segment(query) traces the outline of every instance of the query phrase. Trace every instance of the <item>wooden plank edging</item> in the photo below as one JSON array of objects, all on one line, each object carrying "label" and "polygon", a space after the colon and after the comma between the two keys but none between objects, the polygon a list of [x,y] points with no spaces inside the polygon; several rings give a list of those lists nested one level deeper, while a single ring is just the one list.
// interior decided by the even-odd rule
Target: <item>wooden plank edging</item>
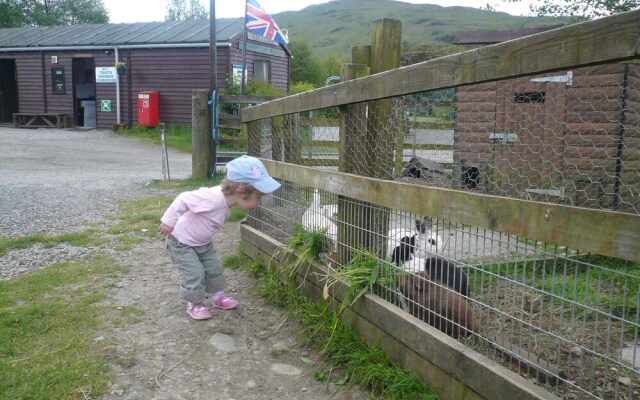
[{"label": "wooden plank edging", "polygon": [[[559,400],[558,397],[482,355],[436,329],[422,322],[375,295],[367,294],[358,300],[350,309],[347,317],[369,345],[380,345],[391,359],[402,364],[432,386],[442,400],[452,400],[462,398],[473,400],[481,399],[494,400]],[[266,262],[271,262],[279,266],[283,260],[290,256],[280,251],[284,244],[245,224],[241,224],[241,237],[246,254],[253,258],[261,258]],[[301,288],[311,298],[317,300],[322,298],[323,281],[317,278],[327,274],[327,268],[317,263],[307,263],[309,270],[298,274],[297,279],[307,278]],[[331,291],[333,298],[334,306],[341,302],[346,291],[346,284],[339,281]],[[467,388],[451,387],[457,381]],[[398,349],[402,349],[402,354],[397,353]]]}]

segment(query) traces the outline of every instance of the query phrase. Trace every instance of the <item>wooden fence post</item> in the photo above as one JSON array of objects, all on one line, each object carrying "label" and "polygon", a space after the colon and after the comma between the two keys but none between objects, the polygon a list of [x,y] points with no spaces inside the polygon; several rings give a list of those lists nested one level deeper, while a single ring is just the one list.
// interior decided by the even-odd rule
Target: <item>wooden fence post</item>
[{"label": "wooden fence post", "polygon": [[256,157],[261,157],[261,136],[260,132],[261,120],[255,120],[247,123],[247,151],[248,155]]},{"label": "wooden fence post", "polygon": [[371,53],[371,48],[370,44],[365,46],[356,46],[352,47],[352,63],[365,65],[367,67],[367,71],[366,75],[370,75],[368,70],[370,65]]},{"label": "wooden fence post", "polygon": [[[394,169],[394,152],[387,150],[396,144],[399,127],[397,117],[394,113],[392,98],[369,102],[368,123],[368,134],[366,158],[368,171],[367,176],[384,179],[388,179],[392,176]],[[382,18],[374,22],[372,37],[370,71],[371,75],[400,67],[401,36],[401,21]]]},{"label": "wooden fence post", "polygon": [[192,177],[196,179],[209,179],[213,174],[215,155],[215,145],[211,133],[211,111],[208,104],[209,94],[207,90],[194,90],[192,93]]},{"label": "wooden fence post", "polygon": [[[361,174],[361,161],[363,157],[362,151],[366,148],[366,131],[367,127],[366,116],[366,103],[359,103],[340,107],[341,115],[340,137],[339,142],[339,171],[348,173]],[[340,265],[346,265],[351,259],[351,249],[357,249],[368,248],[369,241],[364,233],[367,229],[367,219],[370,203],[355,201],[348,201],[345,196],[338,195],[338,237],[337,260]],[[364,64],[347,63],[343,65],[341,76],[342,82],[363,77],[368,75],[368,66]]]},{"label": "wooden fence post", "polygon": [[296,113],[283,116],[283,133],[285,145],[284,154],[284,161],[291,164],[302,165],[302,147],[299,135],[299,114]]},{"label": "wooden fence post", "polygon": [[271,133],[272,155],[272,159],[278,161],[284,161],[285,151],[286,146],[284,140],[284,136],[282,122],[282,117],[275,117],[271,119]]},{"label": "wooden fence post", "polygon": [[[392,178],[395,166],[396,152],[388,149],[397,149],[398,135],[402,133],[397,114],[393,109],[393,99],[385,99],[368,103],[367,124],[364,155],[366,176],[383,179],[388,179]],[[383,18],[374,22],[372,37],[370,65],[370,74],[374,74],[400,67],[401,35],[401,21]],[[385,207],[369,205],[360,220],[365,223],[362,227],[365,233],[366,248],[382,259],[386,258],[387,237],[389,229],[389,210]]]},{"label": "wooden fence post", "polygon": [[[370,177],[387,179],[392,176],[394,165],[394,151],[388,152],[388,143],[396,144],[398,132],[397,123],[392,123],[392,119],[398,117],[393,114],[393,100],[381,100],[364,104],[357,104],[341,107],[342,121],[341,120],[340,156],[339,171],[353,173]],[[337,253],[338,263],[345,266],[351,259],[351,249],[359,249],[373,252],[380,258],[385,258],[387,235],[389,227],[389,210],[366,202],[349,201],[343,196],[339,196],[338,209],[338,246]],[[368,75],[367,66],[372,74],[395,68],[400,66],[401,22],[396,20],[382,19],[374,22],[371,46],[360,46],[352,48],[352,57],[354,64],[345,64],[341,78],[343,82]]]}]

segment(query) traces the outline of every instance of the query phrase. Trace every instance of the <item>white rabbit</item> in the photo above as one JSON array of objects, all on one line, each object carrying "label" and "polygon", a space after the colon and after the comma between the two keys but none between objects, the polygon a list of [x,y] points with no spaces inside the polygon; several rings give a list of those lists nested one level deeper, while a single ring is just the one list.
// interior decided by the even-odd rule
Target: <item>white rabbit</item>
[{"label": "white rabbit", "polygon": [[314,189],[312,201],[309,207],[302,216],[302,225],[305,230],[321,232],[331,239],[334,245],[337,240],[337,227],[333,219],[337,216],[337,205],[330,205],[322,206],[320,203],[320,195],[317,189]]},{"label": "white rabbit", "polygon": [[432,230],[432,219],[426,216],[424,219],[415,219],[415,230],[401,229],[393,229],[389,231],[387,250],[387,256],[391,258],[391,262],[400,267],[406,270],[416,272],[425,270],[425,263],[428,258],[442,251],[443,242],[442,237]]},{"label": "white rabbit", "polygon": [[416,231],[418,232],[417,245],[417,256],[424,258],[428,258],[435,254],[442,253],[444,244],[442,236],[435,231],[433,229],[432,219],[429,217],[425,217],[421,220],[417,219],[415,220],[416,226]]}]

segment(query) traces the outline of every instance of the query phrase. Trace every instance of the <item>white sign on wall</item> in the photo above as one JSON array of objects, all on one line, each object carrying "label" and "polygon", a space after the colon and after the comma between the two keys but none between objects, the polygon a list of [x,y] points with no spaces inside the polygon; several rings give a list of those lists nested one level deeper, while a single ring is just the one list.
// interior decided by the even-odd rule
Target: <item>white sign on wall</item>
[{"label": "white sign on wall", "polygon": [[117,83],[117,72],[115,67],[96,67],[96,83]]}]

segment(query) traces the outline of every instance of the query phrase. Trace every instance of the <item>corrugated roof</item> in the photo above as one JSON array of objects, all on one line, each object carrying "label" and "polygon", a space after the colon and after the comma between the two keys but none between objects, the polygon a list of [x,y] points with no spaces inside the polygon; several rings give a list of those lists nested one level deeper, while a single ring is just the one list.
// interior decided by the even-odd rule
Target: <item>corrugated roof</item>
[{"label": "corrugated roof", "polygon": [[[103,24],[72,25],[68,26],[44,26],[0,29],[0,48],[34,48],[45,47],[104,46],[109,47],[120,46],[182,44],[209,43],[209,20],[175,21],[140,23]],[[242,34],[243,28],[243,18],[216,19],[216,42],[227,42]]]}]

